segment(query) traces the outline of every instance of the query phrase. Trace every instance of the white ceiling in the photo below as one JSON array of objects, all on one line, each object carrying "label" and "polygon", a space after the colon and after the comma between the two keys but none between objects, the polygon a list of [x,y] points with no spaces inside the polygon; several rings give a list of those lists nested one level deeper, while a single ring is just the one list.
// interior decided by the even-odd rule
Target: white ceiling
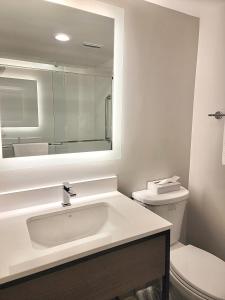
[{"label": "white ceiling", "polygon": [[210,7],[222,4],[225,4],[225,0],[145,0],[145,1],[160,5],[161,6],[165,7],[197,17],[201,17],[201,15],[202,11],[206,8],[210,8]]},{"label": "white ceiling", "polygon": [[[72,8],[40,0],[0,0],[1,9],[0,10],[0,57],[50,63],[61,65],[93,67],[100,67],[103,65],[107,65],[111,62],[113,57],[114,31],[114,23],[113,19],[93,14]],[[67,43],[62,43],[55,40],[54,35],[59,32],[64,32],[71,36],[71,41]],[[104,45],[101,49],[85,48],[81,43],[88,42]]]}]

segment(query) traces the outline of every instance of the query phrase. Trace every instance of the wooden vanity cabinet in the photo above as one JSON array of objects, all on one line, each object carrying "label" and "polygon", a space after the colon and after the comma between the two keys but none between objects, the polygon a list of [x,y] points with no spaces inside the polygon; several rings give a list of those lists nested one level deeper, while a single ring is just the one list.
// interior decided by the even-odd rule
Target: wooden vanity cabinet
[{"label": "wooden vanity cabinet", "polygon": [[169,282],[169,260],[170,232],[167,231],[132,242],[77,260],[50,269],[4,284],[0,286],[0,300],[109,300],[121,295],[125,294],[131,290],[136,290],[144,287],[153,280],[162,278],[162,300],[168,300]]}]

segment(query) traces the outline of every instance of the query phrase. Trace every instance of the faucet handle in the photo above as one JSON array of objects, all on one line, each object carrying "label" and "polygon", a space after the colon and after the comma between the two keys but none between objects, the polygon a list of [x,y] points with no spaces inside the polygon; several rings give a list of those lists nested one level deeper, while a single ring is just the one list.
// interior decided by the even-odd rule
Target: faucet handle
[{"label": "faucet handle", "polygon": [[63,184],[63,188],[70,196],[71,197],[75,197],[77,194],[71,191],[72,187],[72,185],[68,182],[64,182]]},{"label": "faucet handle", "polygon": [[70,183],[68,182],[63,182],[63,188],[67,191],[69,191],[72,187]]}]

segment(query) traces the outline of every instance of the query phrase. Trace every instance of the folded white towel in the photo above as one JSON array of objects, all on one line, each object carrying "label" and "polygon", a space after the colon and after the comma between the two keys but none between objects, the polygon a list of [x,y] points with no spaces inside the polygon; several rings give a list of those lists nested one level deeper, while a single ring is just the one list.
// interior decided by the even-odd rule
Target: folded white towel
[{"label": "folded white towel", "polygon": [[48,153],[48,143],[29,143],[27,144],[13,144],[14,151],[15,157],[33,156],[43,155],[47,155]]}]

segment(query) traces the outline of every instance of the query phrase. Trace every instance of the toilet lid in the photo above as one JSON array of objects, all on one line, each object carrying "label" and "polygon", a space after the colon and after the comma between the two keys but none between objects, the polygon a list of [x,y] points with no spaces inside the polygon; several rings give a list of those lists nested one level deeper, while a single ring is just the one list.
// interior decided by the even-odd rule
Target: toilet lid
[{"label": "toilet lid", "polygon": [[154,206],[171,204],[173,203],[177,203],[184,200],[187,200],[189,196],[189,191],[183,187],[181,187],[180,190],[162,194],[156,194],[152,193],[149,189],[136,192],[135,191],[132,195],[133,199],[134,199],[145,204]]},{"label": "toilet lid", "polygon": [[213,255],[205,251],[191,245],[188,245],[171,251],[171,269],[185,282],[193,288],[203,294],[214,299],[219,300],[225,300],[225,262]]}]

